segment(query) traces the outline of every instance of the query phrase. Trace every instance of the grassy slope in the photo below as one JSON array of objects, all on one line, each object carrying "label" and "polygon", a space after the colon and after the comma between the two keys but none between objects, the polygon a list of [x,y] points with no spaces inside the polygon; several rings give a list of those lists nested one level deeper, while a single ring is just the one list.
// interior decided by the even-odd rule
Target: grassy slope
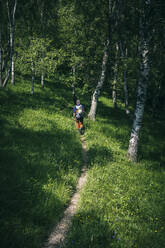
[{"label": "grassy slope", "polygon": [[164,165],[165,159],[163,152],[164,152],[165,143],[163,139],[165,130],[162,122],[150,119],[150,117],[146,117],[144,125],[141,134],[141,141],[139,149],[140,157],[139,163],[133,164],[126,159],[126,154],[132,121],[128,120],[122,109],[114,110],[112,106],[112,102],[105,97],[101,97],[96,123],[89,122],[87,125],[86,136],[88,148],[89,166],[89,171],[87,183],[82,193],[78,211],[74,218],[72,228],[69,233],[65,248],[72,248],[82,247],[91,248],[134,248],[160,248],[164,247],[165,241],[165,169]]},{"label": "grassy slope", "polygon": [[[34,97],[30,93],[30,82],[21,82],[20,78],[15,87],[8,86],[6,90],[0,91],[1,117],[0,150],[0,246],[4,248],[35,248],[39,247],[53,224],[59,220],[74,190],[81,166],[81,145],[73,123],[71,119],[72,107],[72,100],[70,92],[63,86],[58,87],[58,82],[49,82],[47,87],[43,90],[36,84]],[[140,162],[136,165],[129,162],[125,156],[132,122],[128,120],[122,109],[114,110],[111,101],[105,97],[101,97],[96,123],[86,122],[86,136],[88,148],[89,168],[88,181],[82,193],[78,211],[73,221],[73,225],[68,237],[66,247],[98,248],[123,247],[130,248],[135,247],[146,248],[150,247],[155,248],[163,247],[165,242],[165,205],[164,194],[165,190],[164,151],[164,133],[163,124],[157,120],[151,121],[147,116],[141,135],[141,143],[139,148]],[[86,105],[85,98],[83,103]]]},{"label": "grassy slope", "polygon": [[62,214],[75,188],[82,164],[81,159],[81,144],[71,116],[73,107],[71,95],[65,87],[59,88],[59,83],[49,82],[47,87],[43,91],[39,85],[35,85],[35,96],[30,95],[30,81],[25,82],[18,78],[15,87],[7,86],[7,89],[0,91],[0,122],[1,126],[0,139],[0,246],[4,248],[39,248],[54,223],[58,221]]}]

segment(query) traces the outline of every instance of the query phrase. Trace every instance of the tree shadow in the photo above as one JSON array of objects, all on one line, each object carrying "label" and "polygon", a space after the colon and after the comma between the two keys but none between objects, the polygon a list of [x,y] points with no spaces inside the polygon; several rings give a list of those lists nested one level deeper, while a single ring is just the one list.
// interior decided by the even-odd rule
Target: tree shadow
[{"label": "tree shadow", "polygon": [[139,160],[148,161],[148,169],[158,170],[159,169],[165,169],[165,153],[164,155],[165,143],[163,137],[165,137],[165,122],[161,121],[160,122],[156,120],[145,120],[141,133],[140,137],[139,152]]},{"label": "tree shadow", "polygon": [[[49,82],[49,86],[46,86],[45,89],[40,90],[42,89],[37,88],[36,93],[35,91],[33,96],[30,91],[28,92],[27,90],[23,92],[23,91],[17,93],[12,91],[12,89],[8,88],[1,92],[0,103],[1,106],[3,106],[3,112],[1,112],[5,114],[8,112],[15,114],[17,114],[23,110],[25,108],[39,109],[40,108],[48,110],[46,111],[56,112],[60,110],[66,110],[65,113],[66,114],[68,110],[68,108],[74,108],[71,92],[68,95],[68,88],[66,91],[66,87],[62,88],[56,89],[54,84]],[[8,110],[8,106],[10,103],[10,110]],[[25,84],[25,87],[27,87],[27,84]],[[49,93],[49,98],[48,96]]]},{"label": "tree shadow", "polygon": [[[161,232],[161,236],[155,234],[153,231],[156,228],[158,228],[158,224],[154,223],[149,223],[149,228],[146,229],[147,221],[149,221],[142,218],[142,217],[138,216],[136,221],[134,217],[125,217],[107,218],[102,218],[94,211],[86,211],[88,212],[79,211],[74,217],[72,223],[71,229],[67,235],[65,244],[63,248],[73,248],[82,247],[93,248],[112,247],[116,247],[120,248],[125,247],[149,247],[163,247],[164,243],[164,238],[163,231],[158,230]],[[162,220],[162,225],[164,224]]]},{"label": "tree shadow", "polygon": [[56,127],[50,131],[34,131],[26,129],[22,127],[15,128],[6,121],[5,123],[5,129],[1,136],[0,165],[1,172],[0,177],[0,206],[1,226],[0,230],[1,234],[1,244],[3,248],[11,247],[15,248],[30,247],[39,247],[47,232],[61,217],[63,212],[69,201],[71,195],[75,189],[76,185],[76,177],[80,174],[82,165],[81,156],[81,145],[75,137],[72,132],[60,129]]},{"label": "tree shadow", "polygon": [[108,106],[101,101],[98,102],[98,107],[97,114],[98,116],[105,119],[106,120],[111,120],[115,122],[116,121],[120,120],[120,123],[116,122],[116,124],[120,125],[128,123],[127,124],[133,123],[132,122],[131,115],[127,115],[125,112],[125,110],[120,108],[120,107],[115,108],[110,106]]},{"label": "tree shadow", "polygon": [[[165,164],[165,159],[164,150],[165,144],[162,138],[165,134],[165,126],[163,121],[153,119],[149,116],[145,115],[143,123],[141,128],[139,144],[138,153],[138,161],[150,161],[148,164],[148,168],[152,169],[156,169],[158,170],[164,168]],[[98,112],[98,117],[104,118],[99,120],[100,123],[103,123],[106,128],[104,127],[101,128],[102,133],[108,138],[111,138],[115,140],[120,143],[120,148],[127,152],[133,122],[132,118],[128,117],[123,110],[119,109],[114,109],[105,105],[101,102],[99,102],[100,108]]]},{"label": "tree shadow", "polygon": [[99,218],[95,212],[93,211],[87,212],[78,212],[73,218],[72,225],[71,229],[67,235],[66,243],[65,243],[64,247],[67,248],[88,247],[96,247],[94,248],[110,247],[111,241],[112,240],[114,235],[114,231],[110,230],[109,226],[103,219]]},{"label": "tree shadow", "polygon": [[105,166],[105,165],[113,160],[113,156],[111,150],[105,147],[99,146],[97,143],[96,145],[92,145],[89,149],[87,155],[88,153],[88,167],[92,167],[94,165]]}]

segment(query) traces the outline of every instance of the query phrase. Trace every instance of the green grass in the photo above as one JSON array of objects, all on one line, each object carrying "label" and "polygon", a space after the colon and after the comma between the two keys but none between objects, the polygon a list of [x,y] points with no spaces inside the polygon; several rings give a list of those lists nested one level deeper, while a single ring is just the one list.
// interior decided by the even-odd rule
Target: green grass
[{"label": "green grass", "polygon": [[96,122],[89,122],[86,133],[86,137],[88,148],[88,166],[89,168],[87,182],[81,195],[78,210],[73,220],[73,224],[68,236],[66,243],[65,248],[75,248],[79,247],[94,248],[146,248],[150,247],[155,248],[160,248],[164,247],[165,241],[165,175],[164,153],[165,142],[163,141],[164,133],[163,123],[160,123],[156,120],[151,120],[146,116],[141,134],[141,140],[139,148],[139,162],[136,164],[129,162],[126,157],[130,132],[132,125],[132,121],[127,118],[122,108],[115,110],[112,106],[112,102],[105,97],[100,98],[98,113]]},{"label": "green grass", "polygon": [[[0,246],[4,248],[39,248],[47,237],[52,227],[61,218],[75,188],[82,164],[80,139],[72,119],[73,104],[70,90],[61,82],[48,80],[47,84],[44,90],[36,83],[35,88],[35,95],[30,94],[30,81],[25,81],[18,77],[15,87],[9,86],[4,90],[0,90],[0,114],[1,118],[0,149]],[[132,120],[127,117],[121,104],[119,109],[113,109],[111,100],[104,96],[100,98],[96,122],[85,120],[86,129],[85,134],[88,150],[88,175],[87,182],[82,192],[77,212],[73,219],[72,227],[67,236],[65,248],[160,248],[164,247],[165,239],[165,160],[164,151],[165,143],[163,139],[165,132],[163,121],[153,120],[146,114],[140,138],[138,164],[133,164],[127,160],[126,155],[132,124]],[[89,102],[82,96],[84,106],[89,108]]]},{"label": "green grass", "polygon": [[75,188],[82,164],[81,153],[81,144],[71,116],[73,107],[71,94],[64,85],[60,89],[58,83],[49,81],[44,90],[37,83],[35,86],[35,94],[31,96],[30,89],[30,82],[21,81],[17,79],[15,87],[8,86],[5,90],[0,90],[1,118],[0,147],[0,242],[0,246],[4,248],[35,248],[40,247],[54,224],[61,218],[66,207]]}]

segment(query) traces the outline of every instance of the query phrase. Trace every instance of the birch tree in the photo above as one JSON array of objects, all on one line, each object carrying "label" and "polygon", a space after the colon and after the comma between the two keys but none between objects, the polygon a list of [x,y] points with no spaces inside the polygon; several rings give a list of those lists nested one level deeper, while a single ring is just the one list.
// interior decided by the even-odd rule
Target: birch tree
[{"label": "birch tree", "polygon": [[17,4],[17,0],[15,0],[14,6],[11,17],[10,32],[11,52],[11,84],[14,85],[15,83],[15,76],[14,61],[14,49],[15,33],[15,16]]},{"label": "birch tree", "polygon": [[118,66],[118,44],[116,41],[115,48],[116,52],[115,61],[114,70],[113,68],[114,73],[114,77],[112,85],[112,96],[114,108],[118,107],[117,106],[117,88],[116,90],[117,86],[117,82]]},{"label": "birch tree", "polygon": [[[44,39],[44,23],[45,25],[44,20],[45,20],[44,15],[45,2],[43,1],[40,2],[39,0],[38,6],[40,10],[40,15],[41,31],[41,38]],[[41,87],[44,88],[44,82],[45,76],[44,65],[41,71]],[[43,52],[41,56],[42,58],[42,64],[43,62],[44,59],[43,59],[45,55]]]},{"label": "birch tree", "polygon": [[101,73],[100,80],[99,80],[92,97],[92,100],[90,110],[88,116],[91,120],[95,120],[96,116],[97,105],[99,96],[100,95],[100,91],[104,83],[106,70],[107,63],[108,59],[109,47],[109,40],[107,40],[107,42],[105,46],[104,54],[102,64],[102,68]]},{"label": "birch tree", "polygon": [[126,63],[127,55],[127,48],[125,47],[124,46],[121,40],[120,45],[120,50],[123,63],[124,70],[123,73],[123,84],[124,94],[124,98],[125,108],[126,114],[129,114],[130,113],[128,107],[129,104],[128,101],[129,103],[128,98],[128,93],[127,78],[127,67]]},{"label": "birch tree", "polygon": [[10,11],[9,2],[8,0],[6,2],[7,13],[8,15],[8,20],[9,34],[9,38],[10,50],[9,55],[10,53],[9,60],[9,64],[5,79],[4,80],[2,84],[4,88],[5,87],[9,79],[11,73],[12,71],[12,74],[11,83],[14,84],[14,39],[15,23],[15,16],[17,4],[17,0],[14,1],[14,5],[12,9],[12,6]]},{"label": "birch tree", "polygon": [[121,22],[119,26],[119,20],[120,22],[122,12],[122,8],[121,1],[117,0],[116,1],[112,1],[113,4],[111,4],[112,6],[112,8],[110,16],[110,20],[112,23],[111,31],[114,37],[114,52],[115,50],[114,57],[115,59],[113,69],[113,76],[112,91],[112,95],[113,105],[115,109],[117,106],[117,83],[119,68],[119,41],[118,43],[119,35],[119,28],[121,24]]},{"label": "birch tree", "polygon": [[109,0],[108,5],[109,3],[108,10],[108,38],[105,44],[104,53],[102,62],[101,75],[96,87],[92,96],[92,98],[90,110],[88,116],[91,120],[95,121],[96,117],[96,112],[97,108],[98,100],[100,94],[100,90],[102,89],[105,79],[105,76],[107,67],[107,63],[109,55],[110,42],[111,40],[112,32],[111,34],[112,28],[111,30],[112,24],[112,14],[114,10],[114,5],[112,4],[112,0]]},{"label": "birch tree", "polygon": [[[146,13],[144,12],[142,17],[140,19],[140,42],[139,49],[141,57],[140,68],[140,75],[138,83],[137,92],[137,99],[136,103],[135,116],[133,121],[133,125],[129,142],[128,154],[127,152],[128,157],[132,162],[136,162],[137,160],[138,145],[139,139],[139,135],[142,123],[143,116],[145,103],[146,99],[147,87],[149,72],[149,28],[148,21],[146,17]],[[145,1],[146,7],[149,5],[149,1]]]}]

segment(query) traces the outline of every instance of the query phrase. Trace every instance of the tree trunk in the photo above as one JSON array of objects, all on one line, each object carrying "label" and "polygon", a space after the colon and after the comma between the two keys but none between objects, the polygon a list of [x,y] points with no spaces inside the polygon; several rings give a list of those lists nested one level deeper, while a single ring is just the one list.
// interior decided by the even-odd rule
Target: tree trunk
[{"label": "tree trunk", "polygon": [[95,90],[93,94],[92,99],[90,111],[88,115],[88,116],[91,120],[95,120],[96,116],[97,105],[99,96],[100,95],[100,91],[104,83],[106,70],[106,67],[108,59],[109,51],[108,52],[109,46],[109,40],[107,40],[107,45],[106,43],[103,59],[102,66],[102,70],[100,80],[99,80]]},{"label": "tree trunk", "polygon": [[117,83],[117,78],[118,64],[118,53],[119,47],[118,49],[118,45],[116,42],[116,59],[114,69],[114,78],[112,86],[112,96],[114,108],[118,107],[117,106],[117,91],[116,87]]},{"label": "tree trunk", "polygon": [[12,62],[11,75],[11,84],[14,85],[15,83],[15,68],[14,57],[12,57]]},{"label": "tree trunk", "polygon": [[100,91],[104,83],[105,78],[106,68],[107,63],[109,54],[109,49],[112,37],[112,26],[113,20],[112,22],[113,12],[113,7],[112,0],[109,0],[108,5],[108,10],[109,14],[108,19],[108,31],[109,29],[108,35],[108,39],[106,43],[104,52],[102,66],[102,70],[100,80],[99,80],[92,97],[91,105],[90,110],[88,116],[91,120],[95,121],[96,117],[96,113],[98,100],[100,93]]},{"label": "tree trunk", "polygon": [[3,82],[3,87],[5,87],[9,79],[11,71],[12,71],[12,82],[14,85],[14,59],[13,61],[14,53],[14,39],[15,23],[15,15],[17,4],[17,0],[15,0],[15,1],[12,13],[12,22],[11,19],[10,13],[8,0],[7,1],[6,3],[8,15],[8,21],[10,37],[10,43],[9,41],[10,47],[10,51],[9,66],[6,76]]},{"label": "tree trunk", "polygon": [[44,88],[44,73],[42,71],[41,78],[41,87]]},{"label": "tree trunk", "polygon": [[128,108],[128,95],[127,80],[127,76],[126,69],[124,69],[124,77],[123,75],[124,79],[124,89],[125,103],[125,108],[126,114],[129,114],[130,112]]},{"label": "tree trunk", "polygon": [[114,108],[118,107],[117,106],[117,94],[116,90],[117,78],[117,62],[115,63],[114,74],[114,78],[112,86],[112,96]]},{"label": "tree trunk", "polygon": [[3,88],[6,87],[8,81],[10,76],[11,68],[10,66],[8,70],[9,71],[7,71],[5,79],[3,81],[3,85],[2,86]]},{"label": "tree trunk", "polygon": [[13,11],[12,16],[11,31],[11,84],[14,85],[15,83],[15,73],[14,58],[14,43],[15,39],[14,41],[15,35],[14,36],[15,32],[15,16],[17,4],[17,0],[15,0]]},{"label": "tree trunk", "polygon": [[34,66],[34,62],[32,62],[32,96],[34,93],[34,75],[35,71]]},{"label": "tree trunk", "polygon": [[113,87],[112,94],[113,104],[114,108],[117,108],[117,98],[116,85],[116,81],[117,83],[116,79],[116,77],[113,82]]},{"label": "tree trunk", "polygon": [[[43,40],[44,36],[44,1],[43,1],[39,4],[40,10],[40,14],[41,28],[41,37]],[[41,77],[41,87],[44,88],[44,75],[45,75],[43,66],[42,64]],[[43,51],[41,57],[42,55],[42,63],[44,58],[44,53]]]},{"label": "tree trunk", "polygon": [[124,65],[124,70],[123,75],[124,87],[123,85],[124,91],[124,96],[125,108],[126,114],[129,114],[130,112],[128,108],[129,104],[128,103],[128,94],[127,79],[127,69],[126,62],[125,62],[127,58],[127,49],[125,46],[123,49],[123,45],[121,41],[120,43],[120,49],[122,58],[124,62],[123,61]]},{"label": "tree trunk", "polygon": [[140,49],[141,51],[141,56],[142,60],[141,61],[140,76],[138,84],[137,95],[137,99],[135,113],[135,117],[133,123],[132,132],[131,130],[131,135],[129,143],[128,153],[127,154],[129,159],[133,162],[137,162],[138,143],[139,139],[139,134],[141,127],[143,116],[147,90],[147,84],[149,72],[148,49],[148,43],[144,38],[144,36],[143,35]]}]

